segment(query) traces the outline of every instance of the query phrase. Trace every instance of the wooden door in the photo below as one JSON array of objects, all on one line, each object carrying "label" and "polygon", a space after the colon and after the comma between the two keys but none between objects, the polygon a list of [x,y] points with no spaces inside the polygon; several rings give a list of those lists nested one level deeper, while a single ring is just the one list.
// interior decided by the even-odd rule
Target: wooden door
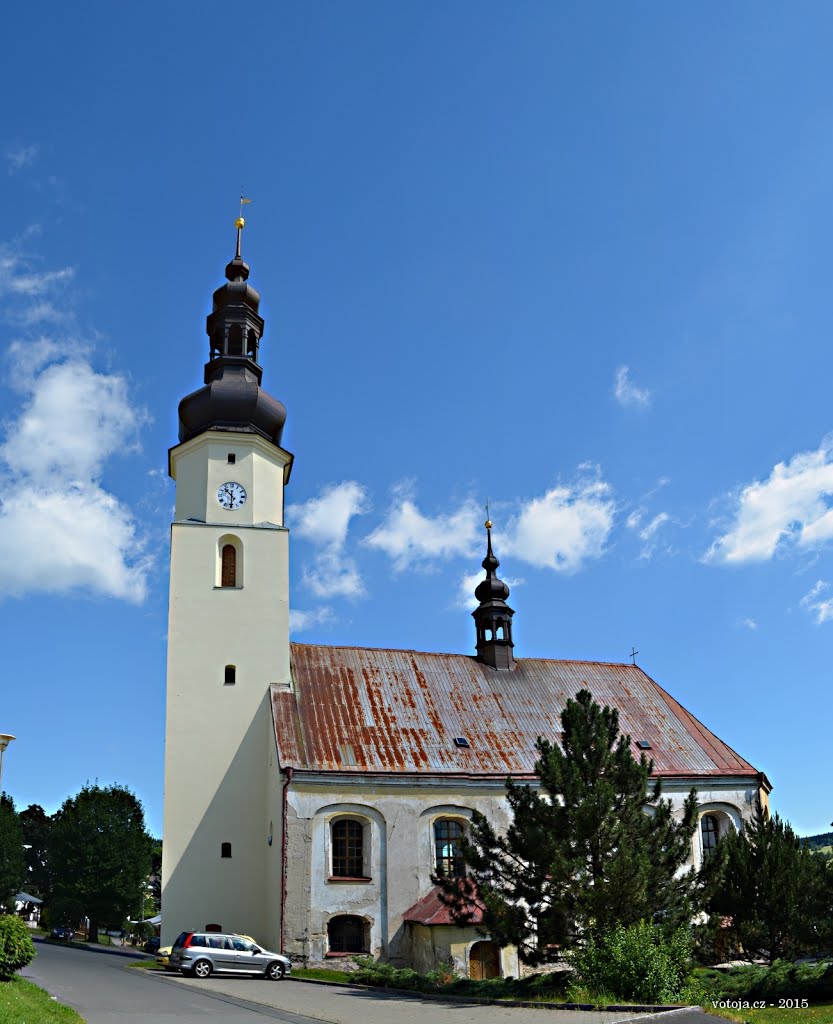
[{"label": "wooden door", "polygon": [[482,941],[474,944],[471,949],[469,959],[469,977],[474,980],[481,980],[500,977],[500,972],[498,947],[491,941]]}]

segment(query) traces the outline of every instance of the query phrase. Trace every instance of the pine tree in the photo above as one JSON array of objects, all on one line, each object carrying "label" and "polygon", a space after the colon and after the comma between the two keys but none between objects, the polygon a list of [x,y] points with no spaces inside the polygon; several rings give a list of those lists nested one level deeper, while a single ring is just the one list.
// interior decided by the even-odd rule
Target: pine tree
[{"label": "pine tree", "polygon": [[505,834],[498,834],[482,813],[473,816],[470,838],[463,844],[468,873],[463,879],[434,878],[457,923],[471,922],[475,906],[483,910],[483,927],[499,945],[516,945],[523,961],[533,965],[555,960],[583,935],[601,934],[615,925],[657,920],[672,929],[691,920],[701,897],[699,876],[692,871],[679,871],[690,855],[697,814],[694,790],[688,795],[681,820],[675,818],[669,801],[662,799],[659,778],[652,781],[653,763],[642,754],[637,761],[632,754],[630,737],[621,735],[617,710],[597,705],[588,690],[581,690],[563,711],[561,745],[538,738],[537,787],[506,780],[506,789],[513,820]]},{"label": "pine tree", "polygon": [[735,934],[747,956],[774,960],[819,951],[828,939],[831,904],[831,873],[824,859],[818,857],[777,814],[772,818],[766,809],[759,805],[753,820],[747,823],[742,833],[731,831],[718,843],[721,865],[719,882],[706,907],[714,918],[730,919]]}]

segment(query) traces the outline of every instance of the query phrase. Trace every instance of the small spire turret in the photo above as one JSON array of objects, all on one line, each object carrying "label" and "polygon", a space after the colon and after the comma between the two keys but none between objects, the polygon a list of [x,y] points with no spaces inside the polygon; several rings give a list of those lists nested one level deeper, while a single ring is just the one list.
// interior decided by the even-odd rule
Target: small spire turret
[{"label": "small spire turret", "polygon": [[478,585],[474,593],[480,604],[472,614],[475,620],[477,640],[477,660],[499,670],[510,670],[514,664],[511,620],[515,612],[505,603],[510,591],[508,585],[497,577],[496,571],[500,564],[493,552],[491,534],[492,522],[488,518],[484,524],[487,532],[487,552],[482,564],[487,576]]}]

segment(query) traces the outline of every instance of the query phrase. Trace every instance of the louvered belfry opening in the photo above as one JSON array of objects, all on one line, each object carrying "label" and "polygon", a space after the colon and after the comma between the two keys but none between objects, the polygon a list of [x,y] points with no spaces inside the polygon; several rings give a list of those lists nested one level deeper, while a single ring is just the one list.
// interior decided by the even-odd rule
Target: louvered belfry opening
[{"label": "louvered belfry opening", "polygon": [[230,587],[232,588],[237,586],[237,553],[234,545],[230,544],[223,545],[221,556],[221,586],[225,588]]}]

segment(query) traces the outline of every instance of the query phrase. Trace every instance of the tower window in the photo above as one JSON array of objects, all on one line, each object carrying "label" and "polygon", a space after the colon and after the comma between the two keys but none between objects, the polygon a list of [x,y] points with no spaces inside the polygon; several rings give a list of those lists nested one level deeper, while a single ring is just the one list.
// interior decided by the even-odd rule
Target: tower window
[{"label": "tower window", "polygon": [[224,685],[234,685],[236,682],[236,667],[233,665],[226,665],[224,672]]},{"label": "tower window", "polygon": [[221,845],[221,858],[232,858],[232,844],[229,842],[222,842]]},{"label": "tower window", "polygon": [[234,453],[228,453],[227,460],[228,464],[235,464],[236,462],[236,454]]},{"label": "tower window", "polygon": [[225,544],[222,549],[221,560],[222,558],[221,573],[221,587],[225,588],[230,587],[236,587],[237,583],[237,555],[235,547],[231,544]]}]

